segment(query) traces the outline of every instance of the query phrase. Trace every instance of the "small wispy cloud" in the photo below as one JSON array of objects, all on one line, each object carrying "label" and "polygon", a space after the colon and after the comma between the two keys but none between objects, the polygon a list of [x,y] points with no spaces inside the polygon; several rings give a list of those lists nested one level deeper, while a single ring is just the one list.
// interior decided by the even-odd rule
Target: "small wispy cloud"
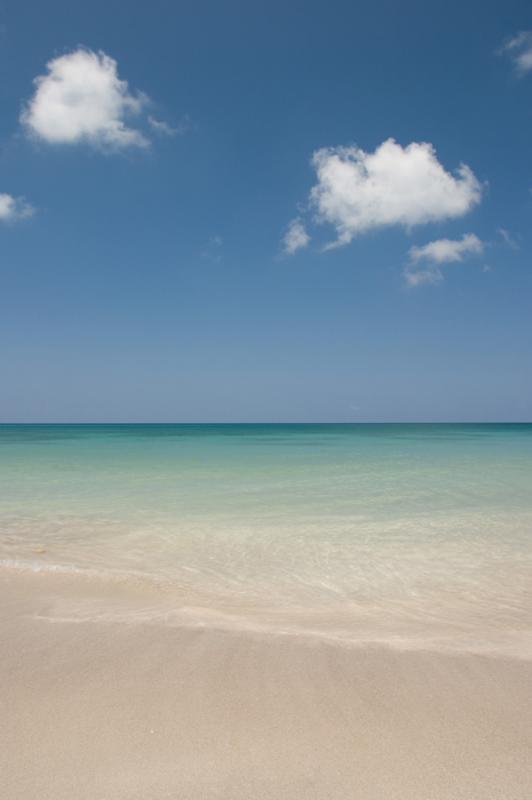
[{"label": "small wispy cloud", "polygon": [[12,222],[32,216],[35,211],[34,207],[27,203],[24,198],[17,198],[7,193],[0,193],[0,221],[5,222]]},{"label": "small wispy cloud", "polygon": [[521,31],[506,41],[499,50],[499,53],[507,54],[511,57],[518,72],[522,75],[532,71],[532,31]]},{"label": "small wispy cloud", "polygon": [[148,118],[148,122],[152,128],[156,133],[168,136],[172,136],[177,135],[178,131],[163,120],[158,120],[150,115]]},{"label": "small wispy cloud", "polygon": [[295,218],[290,222],[282,240],[283,250],[285,254],[292,255],[299,250],[307,247],[310,241],[310,236],[306,230],[301,218]]},{"label": "small wispy cloud", "polygon": [[410,248],[409,253],[410,260],[415,263],[422,261],[430,261],[438,264],[461,261],[468,255],[482,253],[484,246],[482,242],[475,234],[470,233],[464,235],[458,240],[442,239],[433,241],[423,246],[414,246]]},{"label": "small wispy cloud", "polygon": [[497,228],[497,232],[507,246],[513,250],[518,251],[520,247],[517,237],[513,236],[509,231],[501,227]]},{"label": "small wispy cloud", "polygon": [[185,115],[177,125],[173,126],[162,120],[157,119],[150,114],[148,117],[148,122],[151,127],[157,134],[170,137],[183,135],[192,129],[193,125],[191,120],[188,115]]},{"label": "small wispy cloud", "polygon": [[424,245],[411,247],[408,253],[409,263],[403,272],[404,279],[409,286],[417,286],[429,283],[434,284],[443,281],[443,274],[441,266],[448,263],[460,262],[469,257],[482,254],[484,250],[484,244],[475,234],[469,233],[457,240],[445,239],[435,240]]},{"label": "small wispy cloud", "polygon": [[223,240],[221,236],[217,235],[213,235],[208,240],[206,244],[201,251],[201,257],[209,260],[215,263],[219,263],[222,259],[221,249],[223,244]]},{"label": "small wispy cloud", "polygon": [[435,265],[429,265],[423,268],[413,268],[409,265],[404,269],[403,274],[404,279],[407,285],[411,287],[416,287],[425,284],[435,284],[441,282],[443,279],[443,274],[440,268]]}]

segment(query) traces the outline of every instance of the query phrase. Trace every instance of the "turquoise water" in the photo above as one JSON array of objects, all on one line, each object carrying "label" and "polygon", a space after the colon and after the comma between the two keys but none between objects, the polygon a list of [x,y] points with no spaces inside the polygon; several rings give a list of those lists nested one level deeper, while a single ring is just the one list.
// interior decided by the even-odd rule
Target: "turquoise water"
[{"label": "turquoise water", "polygon": [[5,571],[64,573],[95,581],[118,581],[155,588],[143,618],[229,620],[234,624],[265,626],[287,632],[295,630],[353,641],[397,643],[402,646],[428,645],[525,653],[530,651],[532,552],[532,425],[284,425],[0,425],[0,567]]}]

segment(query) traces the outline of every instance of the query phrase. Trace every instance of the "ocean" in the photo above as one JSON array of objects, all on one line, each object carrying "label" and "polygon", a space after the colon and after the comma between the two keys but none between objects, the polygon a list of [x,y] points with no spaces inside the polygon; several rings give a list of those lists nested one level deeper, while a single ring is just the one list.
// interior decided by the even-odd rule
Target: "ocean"
[{"label": "ocean", "polygon": [[[349,645],[380,643],[407,649],[427,648],[532,657],[532,424],[66,424],[62,425],[0,425],[0,571],[61,575],[92,585],[91,599],[68,611],[73,618],[123,619],[130,623],[230,627],[327,638]],[[97,600],[97,587],[112,586],[130,587],[136,598],[132,606]]]}]

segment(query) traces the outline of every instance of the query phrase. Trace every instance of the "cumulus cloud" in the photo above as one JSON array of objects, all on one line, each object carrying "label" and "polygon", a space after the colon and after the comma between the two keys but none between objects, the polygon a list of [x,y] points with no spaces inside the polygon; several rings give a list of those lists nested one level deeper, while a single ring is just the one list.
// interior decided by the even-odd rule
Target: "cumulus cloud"
[{"label": "cumulus cloud", "polygon": [[370,154],[355,146],[323,148],[314,153],[312,162],[317,175],[317,184],[311,189],[310,201],[318,222],[331,224],[336,228],[337,239],[331,246],[347,244],[356,236],[372,229],[398,225],[410,228],[417,225],[463,216],[481,200],[482,187],[470,168],[462,163],[454,174],[447,172],[437,159],[436,152],[431,144],[413,142],[404,148],[392,139],[388,139]]},{"label": "cumulus cloud", "polygon": [[532,31],[521,31],[505,43],[501,49],[501,52],[506,53],[511,56],[518,71],[522,74],[532,71]]},{"label": "cumulus cloud", "polygon": [[443,264],[463,261],[466,257],[483,254],[484,244],[474,233],[464,234],[460,240],[441,239],[430,242],[425,245],[411,247],[408,254],[410,263],[405,269],[403,274],[408,285],[415,286],[427,283],[438,283],[444,278],[440,268]]},{"label": "cumulus cloud", "polygon": [[0,193],[0,221],[6,222],[10,222],[29,217],[34,213],[34,208],[22,198],[16,198],[9,194],[5,193]]},{"label": "cumulus cloud", "polygon": [[304,224],[300,218],[296,218],[291,221],[283,238],[283,249],[286,254],[290,255],[294,254],[297,250],[307,247],[310,241],[310,237],[305,228]]},{"label": "cumulus cloud", "polygon": [[117,62],[101,51],[97,53],[81,48],[47,62],[47,74],[39,76],[34,80],[35,92],[21,114],[21,121],[29,133],[51,144],[74,144],[85,142],[96,147],[115,150],[133,146],[144,147],[149,145],[148,139],[138,130],[129,126],[127,120],[140,114],[148,103],[147,95],[130,92],[128,83],[118,77]]}]

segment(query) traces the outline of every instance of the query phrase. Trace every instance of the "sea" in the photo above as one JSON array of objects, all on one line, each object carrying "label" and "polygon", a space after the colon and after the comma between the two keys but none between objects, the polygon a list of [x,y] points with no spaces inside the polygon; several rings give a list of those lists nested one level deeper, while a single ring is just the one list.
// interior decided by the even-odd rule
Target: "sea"
[{"label": "sea", "polygon": [[[0,426],[0,575],[37,574],[53,587],[58,575],[91,587],[91,598],[69,612],[80,619],[147,624],[213,626],[334,640],[347,646],[376,644],[409,649],[429,648],[532,658],[532,424],[5,424]],[[134,604],[97,601],[99,586],[104,599],[113,585],[135,594]]]}]

